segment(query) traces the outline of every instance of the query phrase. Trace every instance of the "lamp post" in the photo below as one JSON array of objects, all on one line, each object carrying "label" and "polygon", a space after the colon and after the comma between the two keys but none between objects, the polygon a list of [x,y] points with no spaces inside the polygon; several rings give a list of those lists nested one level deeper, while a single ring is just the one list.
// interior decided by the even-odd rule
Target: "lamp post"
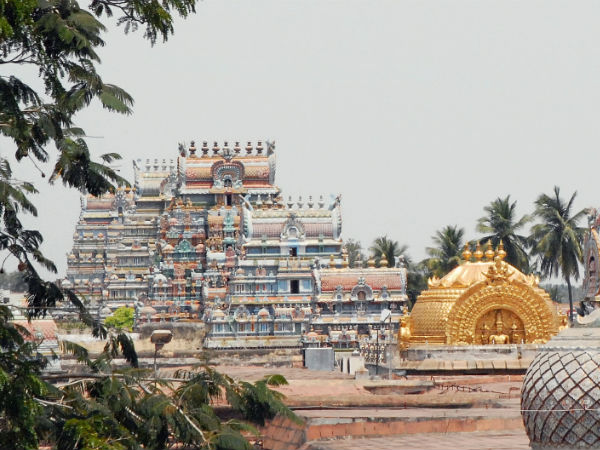
[{"label": "lamp post", "polygon": [[377,336],[376,337],[376,371],[375,376],[378,376],[379,358],[379,337],[380,327],[381,326],[377,325],[376,332]]},{"label": "lamp post", "polygon": [[166,344],[170,342],[172,338],[172,332],[169,330],[154,330],[151,335],[150,340],[155,345],[154,362],[154,370],[155,386],[156,388],[157,370],[157,354],[160,349]]},{"label": "lamp post", "polygon": [[[391,310],[390,310],[386,308],[381,311],[380,320],[382,326],[389,317],[390,325],[390,342],[391,340],[391,321],[392,317]],[[390,352],[391,347],[389,342],[386,346],[386,351],[388,352],[387,356],[388,370],[388,378],[391,379],[391,373],[392,371],[391,366],[392,364],[390,355],[391,351]]]}]

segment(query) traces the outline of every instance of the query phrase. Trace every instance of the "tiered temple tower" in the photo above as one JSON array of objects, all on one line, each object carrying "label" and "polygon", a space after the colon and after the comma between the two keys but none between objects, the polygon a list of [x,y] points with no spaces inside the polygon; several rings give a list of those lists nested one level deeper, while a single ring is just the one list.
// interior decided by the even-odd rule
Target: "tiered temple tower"
[{"label": "tiered temple tower", "polygon": [[[138,321],[191,320],[205,321],[208,330],[207,347],[289,346],[300,345],[300,337],[338,346],[340,332],[367,336],[371,334],[369,326],[384,307],[391,309],[395,328],[406,298],[406,268],[349,268],[343,251],[340,197],[331,196],[284,201],[275,183],[275,145],[249,142],[242,148],[239,142],[209,145],[205,140],[198,149],[193,141],[189,149],[183,149],[176,163],[158,159],[134,162],[135,186],[98,199],[88,197],[82,204],[82,215],[77,227],[65,283],[95,302],[105,302],[112,308],[125,304],[137,305]],[[343,300],[336,298],[337,280],[341,280]]]}]

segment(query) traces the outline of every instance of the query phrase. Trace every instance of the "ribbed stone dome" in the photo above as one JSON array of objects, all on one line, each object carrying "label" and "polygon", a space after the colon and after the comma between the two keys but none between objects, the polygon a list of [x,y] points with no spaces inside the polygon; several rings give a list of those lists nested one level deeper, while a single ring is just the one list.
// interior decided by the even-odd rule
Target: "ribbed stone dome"
[{"label": "ribbed stone dome", "polygon": [[521,407],[524,424],[533,449],[600,449],[600,328],[571,328],[564,331],[545,345],[533,361],[525,376],[521,394]]}]

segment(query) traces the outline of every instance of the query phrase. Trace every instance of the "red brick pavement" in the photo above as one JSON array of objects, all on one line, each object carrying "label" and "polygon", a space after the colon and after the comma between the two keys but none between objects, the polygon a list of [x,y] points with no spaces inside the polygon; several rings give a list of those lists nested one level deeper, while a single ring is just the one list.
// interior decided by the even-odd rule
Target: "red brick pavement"
[{"label": "red brick pavement", "polygon": [[529,449],[529,440],[523,430],[504,430],[500,431],[462,433],[431,433],[398,435],[375,438],[341,439],[325,441],[317,441],[307,442],[301,449],[306,450],[522,450]]}]

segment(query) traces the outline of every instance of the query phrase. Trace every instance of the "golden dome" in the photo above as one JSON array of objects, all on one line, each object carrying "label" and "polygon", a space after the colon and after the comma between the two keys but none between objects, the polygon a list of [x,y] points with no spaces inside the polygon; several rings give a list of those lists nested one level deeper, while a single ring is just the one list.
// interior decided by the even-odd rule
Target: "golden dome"
[{"label": "golden dome", "polygon": [[544,342],[557,333],[559,324],[556,306],[545,291],[538,287],[538,278],[532,275],[526,275],[511,265],[503,261],[500,246],[493,261],[480,261],[484,254],[479,247],[475,254],[476,262],[465,262],[440,279],[434,277],[428,281],[429,288],[421,293],[410,315],[411,344],[442,344],[455,345],[459,344],[520,343]]},{"label": "golden dome", "polygon": [[[428,281],[429,287],[440,287],[449,288],[451,287],[462,288],[470,286],[475,283],[487,280],[487,274],[492,266],[495,266],[495,262],[489,261],[482,262],[478,261],[476,262],[468,262],[464,263],[450,271],[447,275],[440,279],[433,278]],[[507,264],[508,276],[510,280],[518,280],[525,283],[532,283],[537,279],[533,276],[524,274],[512,266]]]}]

